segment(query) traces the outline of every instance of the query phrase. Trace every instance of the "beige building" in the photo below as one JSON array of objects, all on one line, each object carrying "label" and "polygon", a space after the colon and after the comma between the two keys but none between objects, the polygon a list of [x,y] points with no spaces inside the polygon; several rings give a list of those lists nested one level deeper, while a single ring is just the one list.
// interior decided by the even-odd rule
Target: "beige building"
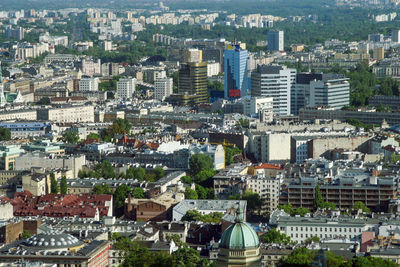
[{"label": "beige building", "polygon": [[79,105],[75,106],[71,106],[55,107],[50,108],[46,108],[37,110],[37,120],[49,121],[62,122],[66,123],[71,122],[71,123],[82,122],[94,122],[94,106],[84,105]]},{"label": "beige building", "polygon": [[25,109],[27,110],[13,110],[1,111],[0,114],[0,121],[13,120],[37,120],[37,114],[36,110],[31,110]]},{"label": "beige building", "polygon": [[66,156],[58,156],[50,155],[50,156],[40,152],[33,153],[28,153],[23,155],[19,157],[15,160],[15,170],[29,170],[33,167],[38,167],[43,168],[49,171],[56,170],[54,169],[72,170],[72,177],[66,177],[69,178],[74,178],[78,177],[78,172],[86,163],[86,158],[84,155]]},{"label": "beige building", "polygon": [[377,47],[379,48],[375,48],[373,51],[373,58],[378,61],[383,60],[384,58],[384,48],[382,47]]},{"label": "beige building", "polygon": [[196,49],[188,49],[184,51],[184,63],[198,63],[202,62],[202,50]]}]

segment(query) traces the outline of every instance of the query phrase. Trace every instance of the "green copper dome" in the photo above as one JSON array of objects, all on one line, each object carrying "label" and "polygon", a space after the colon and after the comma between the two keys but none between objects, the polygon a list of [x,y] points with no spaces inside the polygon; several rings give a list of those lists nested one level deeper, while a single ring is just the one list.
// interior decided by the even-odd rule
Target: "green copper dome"
[{"label": "green copper dome", "polygon": [[252,227],[243,220],[243,215],[238,208],[236,216],[235,223],[231,225],[223,232],[220,243],[220,248],[233,249],[244,249],[255,248],[259,246],[259,240],[258,236]]}]

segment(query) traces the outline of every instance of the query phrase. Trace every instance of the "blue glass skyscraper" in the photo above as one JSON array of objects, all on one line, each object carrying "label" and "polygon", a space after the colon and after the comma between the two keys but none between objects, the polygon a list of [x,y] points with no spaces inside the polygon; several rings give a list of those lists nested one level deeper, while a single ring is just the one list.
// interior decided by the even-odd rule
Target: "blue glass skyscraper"
[{"label": "blue glass skyscraper", "polygon": [[244,49],[241,49],[239,45],[235,45],[233,46],[228,46],[224,53],[224,72],[225,76],[224,85],[224,97],[229,98],[242,97],[247,95],[248,87],[248,51]]}]

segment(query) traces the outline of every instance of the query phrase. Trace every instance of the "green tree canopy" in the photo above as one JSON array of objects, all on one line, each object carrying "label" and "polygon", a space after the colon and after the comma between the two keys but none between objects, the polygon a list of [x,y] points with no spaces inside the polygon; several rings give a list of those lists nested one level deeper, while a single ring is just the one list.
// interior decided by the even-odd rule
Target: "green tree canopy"
[{"label": "green tree canopy", "polygon": [[357,201],[356,203],[355,201],[353,208],[352,206],[352,210],[358,211],[359,210],[363,210],[361,211],[365,213],[369,213],[371,212],[369,208],[362,202],[361,201]]},{"label": "green tree canopy", "polygon": [[74,131],[66,131],[62,134],[61,141],[63,141],[65,143],[71,144],[75,144],[79,142],[80,139],[78,133]]},{"label": "green tree canopy", "polygon": [[53,172],[52,174],[51,172],[50,177],[50,184],[51,182],[50,189],[51,193],[57,194],[58,192],[58,183]]},{"label": "green tree canopy", "polygon": [[195,175],[199,173],[204,170],[209,170],[214,168],[214,165],[212,160],[210,156],[203,154],[196,154],[190,157],[190,169],[193,175]]},{"label": "green tree canopy", "polygon": [[62,176],[60,184],[60,193],[64,195],[67,194],[68,187],[67,186],[67,181],[66,176]]},{"label": "green tree canopy", "polygon": [[238,147],[234,146],[235,147],[225,147],[225,162],[226,166],[228,166],[233,163],[234,163],[233,157],[238,154],[242,153],[242,152]]},{"label": "green tree canopy", "polygon": [[7,141],[11,139],[11,133],[10,129],[2,127],[0,129],[0,141]]},{"label": "green tree canopy", "polygon": [[135,187],[133,190],[133,196],[136,198],[141,199],[145,198],[145,193],[143,189],[139,187]]},{"label": "green tree canopy", "polygon": [[287,245],[291,243],[290,237],[276,229],[277,228],[271,228],[263,237],[263,239],[265,243],[271,243],[278,244]]},{"label": "green tree canopy", "polygon": [[198,199],[198,195],[197,192],[189,187],[188,186],[185,190],[184,196],[185,194],[185,199]]},{"label": "green tree canopy", "polygon": [[98,184],[93,187],[92,192],[95,194],[111,194],[111,190],[109,185],[107,184]]},{"label": "green tree canopy", "polygon": [[129,195],[132,191],[132,189],[127,185],[124,184],[117,187],[113,195],[113,197],[115,205],[116,208],[120,208],[124,207],[125,200]]}]

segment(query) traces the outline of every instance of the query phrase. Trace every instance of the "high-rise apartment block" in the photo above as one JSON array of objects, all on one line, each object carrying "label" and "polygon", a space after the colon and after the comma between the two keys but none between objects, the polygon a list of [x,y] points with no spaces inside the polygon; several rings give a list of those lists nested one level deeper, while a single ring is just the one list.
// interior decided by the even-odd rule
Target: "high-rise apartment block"
[{"label": "high-rise apartment block", "polygon": [[322,74],[322,80],[314,80],[310,82],[310,107],[324,106],[336,109],[340,109],[350,104],[350,88],[349,79],[340,74]]},{"label": "high-rise apartment block", "polygon": [[79,82],[79,91],[98,91],[99,78],[82,78]]},{"label": "high-rise apartment block", "polygon": [[242,97],[247,95],[248,87],[248,51],[244,49],[241,49],[239,45],[229,45],[224,53],[224,71],[225,75],[224,86],[224,97],[227,98]]},{"label": "high-rise apartment block", "polygon": [[284,32],[282,31],[269,31],[267,37],[268,45],[267,43],[268,50],[273,51],[284,51]]},{"label": "high-rise apartment block", "polygon": [[197,104],[204,103],[208,102],[207,79],[207,62],[203,62],[199,63],[190,63],[182,64],[179,73],[178,89],[180,94],[184,94],[193,96],[193,104]]},{"label": "high-rise apartment block", "polygon": [[400,43],[400,30],[393,30],[392,33],[392,41],[396,43]]},{"label": "high-rise apartment block", "polygon": [[273,97],[273,105],[274,113],[279,116],[291,115],[291,91],[294,89],[296,81],[296,70],[294,69],[287,68],[284,66],[266,65],[258,66],[256,70],[252,72],[251,79],[252,96],[256,96]]},{"label": "high-rise apartment block", "polygon": [[133,95],[133,94],[135,91],[136,83],[136,79],[134,78],[126,78],[124,79],[120,79],[117,83],[117,88],[116,95],[118,99],[123,99],[125,100],[132,99]]},{"label": "high-rise apartment block", "polygon": [[170,96],[173,92],[173,79],[171,78],[162,78],[164,79],[160,79],[156,80],[155,85],[155,91],[154,98],[161,101],[165,99],[166,97]]}]

